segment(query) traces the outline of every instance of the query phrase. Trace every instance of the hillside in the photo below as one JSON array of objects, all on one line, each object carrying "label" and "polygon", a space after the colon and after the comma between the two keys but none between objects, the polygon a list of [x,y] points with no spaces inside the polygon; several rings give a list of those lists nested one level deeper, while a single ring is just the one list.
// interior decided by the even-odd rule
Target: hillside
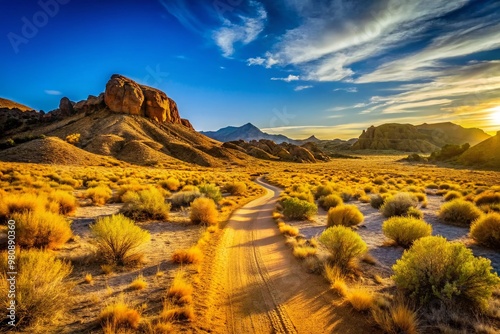
[{"label": "hillside", "polygon": [[473,145],[490,137],[484,131],[475,128],[467,129],[452,123],[424,124],[417,126],[406,124],[389,123],[381,125],[377,127],[372,126],[362,133],[357,141],[352,148],[356,150],[370,149],[371,150],[394,150],[406,152],[420,152],[427,153],[435,151],[447,144],[461,145],[467,143]]},{"label": "hillside", "polygon": [[0,110],[3,109],[18,109],[22,111],[29,111],[34,109],[22,104],[3,98],[0,97]]},{"label": "hillside", "polygon": [[456,161],[467,166],[483,167],[500,168],[500,130],[496,135],[472,147],[463,153]]}]

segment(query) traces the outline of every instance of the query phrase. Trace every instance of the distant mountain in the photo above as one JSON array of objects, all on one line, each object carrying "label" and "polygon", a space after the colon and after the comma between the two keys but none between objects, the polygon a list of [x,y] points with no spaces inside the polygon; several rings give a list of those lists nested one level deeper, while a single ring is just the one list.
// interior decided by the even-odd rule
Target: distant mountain
[{"label": "distant mountain", "polygon": [[495,136],[488,139],[470,148],[457,158],[457,162],[468,166],[485,167],[500,168],[500,130]]},{"label": "distant mountain", "polygon": [[[250,123],[244,125],[239,127],[230,126],[220,129],[216,131],[201,131],[202,134],[210,138],[223,142],[227,142],[234,141],[243,140],[248,142],[254,140],[262,140],[260,139],[270,140],[278,144],[285,142],[288,143],[296,143],[296,141],[287,137],[283,135],[278,135],[268,134],[263,132],[258,128]],[[316,140],[318,139],[313,136]]]},{"label": "distant mountain", "polygon": [[366,130],[363,131],[358,140],[352,147],[355,150],[361,149],[380,150],[393,150],[407,152],[419,152],[426,153],[433,152],[448,144],[461,145],[467,143],[474,145],[491,137],[482,130],[475,128],[468,129],[452,123],[423,124],[418,126],[409,124],[387,123],[376,127],[372,126]]}]

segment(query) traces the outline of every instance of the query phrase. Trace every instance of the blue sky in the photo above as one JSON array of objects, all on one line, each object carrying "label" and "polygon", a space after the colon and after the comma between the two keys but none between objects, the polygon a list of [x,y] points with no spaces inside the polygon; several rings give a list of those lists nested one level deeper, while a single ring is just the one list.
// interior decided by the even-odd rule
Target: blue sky
[{"label": "blue sky", "polygon": [[250,122],[270,133],[282,133],[295,138],[304,138],[313,134],[324,139],[357,137],[363,128],[388,122],[410,123],[414,124],[450,121],[469,127],[478,126],[490,132],[500,130],[500,1],[444,0],[333,0],[329,1],[291,0],[260,1],[256,0],[209,0],[205,1],[155,0],[91,1],[77,0],[1,1],[0,34],[0,96],[46,111],[56,109],[62,96],[78,101],[102,92],[111,74],[119,73],[164,91],[178,103],[182,117],[190,119],[197,130],[214,130],[229,125],[240,125]]}]

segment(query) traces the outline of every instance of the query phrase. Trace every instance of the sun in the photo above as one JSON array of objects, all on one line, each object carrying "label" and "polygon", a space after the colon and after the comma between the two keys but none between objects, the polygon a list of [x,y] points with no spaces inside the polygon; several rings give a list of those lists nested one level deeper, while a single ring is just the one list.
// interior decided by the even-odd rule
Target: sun
[{"label": "sun", "polygon": [[494,124],[496,125],[500,125],[500,107],[496,107],[493,111],[491,115],[491,118]]}]

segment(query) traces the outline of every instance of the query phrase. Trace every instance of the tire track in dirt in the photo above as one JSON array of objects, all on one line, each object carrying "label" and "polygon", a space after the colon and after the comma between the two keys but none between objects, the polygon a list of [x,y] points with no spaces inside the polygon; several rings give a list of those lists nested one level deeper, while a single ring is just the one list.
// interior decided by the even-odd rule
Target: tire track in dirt
[{"label": "tire track in dirt", "polygon": [[354,312],[341,301],[330,289],[328,284],[322,277],[307,273],[293,256],[271,217],[281,190],[259,180],[256,182],[266,189],[266,195],[249,203],[234,213],[221,235],[217,245],[210,248],[208,252],[213,252],[211,261],[206,260],[206,267],[201,279],[205,284],[201,287],[200,305],[199,318],[195,331],[200,332],[225,333],[333,333],[379,333],[377,329],[370,325],[364,316]]}]

